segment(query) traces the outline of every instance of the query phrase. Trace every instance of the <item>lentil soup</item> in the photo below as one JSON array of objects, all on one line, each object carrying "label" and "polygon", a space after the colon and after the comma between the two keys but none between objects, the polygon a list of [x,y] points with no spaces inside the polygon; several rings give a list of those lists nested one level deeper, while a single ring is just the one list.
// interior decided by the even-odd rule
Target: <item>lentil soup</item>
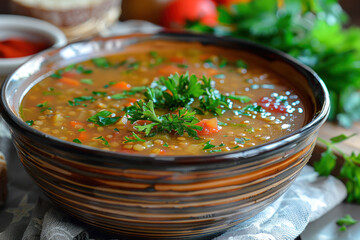
[{"label": "lentil soup", "polygon": [[21,116],[26,123],[36,129],[64,140],[112,151],[120,152],[162,155],[197,155],[239,150],[260,145],[284,136],[302,127],[306,122],[306,112],[301,94],[292,86],[287,83],[285,78],[276,73],[257,57],[245,52],[196,43],[175,42],[155,40],[150,42],[136,44],[129,46],[120,54],[96,58],[83,62],[70,65],[53,73],[32,87],[23,99],[20,110]]}]

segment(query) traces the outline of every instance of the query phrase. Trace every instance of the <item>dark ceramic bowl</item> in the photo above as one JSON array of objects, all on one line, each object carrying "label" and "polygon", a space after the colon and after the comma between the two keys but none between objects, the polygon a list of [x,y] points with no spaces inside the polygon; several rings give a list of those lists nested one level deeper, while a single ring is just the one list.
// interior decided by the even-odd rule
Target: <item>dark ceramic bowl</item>
[{"label": "dark ceramic bowl", "polygon": [[[1,90],[1,100],[2,115],[9,126],[20,158],[28,172],[51,200],[72,215],[85,222],[108,231],[140,238],[167,239],[179,239],[208,237],[221,232],[255,215],[283,194],[307,162],[313,149],[319,128],[324,123],[329,111],[329,97],[324,84],[314,72],[283,53],[250,42],[228,38],[219,38],[202,35],[166,33],[151,35],[117,37],[74,43],[59,49],[45,52],[33,58],[22,66],[7,79]],[[295,132],[266,144],[240,151],[200,156],[145,156],[111,152],[80,145],[55,138],[38,131],[26,125],[19,116],[19,106],[24,95],[32,86],[53,71],[70,64],[91,58],[120,52],[128,45],[153,39],[160,39],[170,41],[200,42],[228,48],[245,50],[263,58],[271,68],[283,75],[300,91],[304,93],[307,101],[306,110],[310,113],[306,124]]]}]

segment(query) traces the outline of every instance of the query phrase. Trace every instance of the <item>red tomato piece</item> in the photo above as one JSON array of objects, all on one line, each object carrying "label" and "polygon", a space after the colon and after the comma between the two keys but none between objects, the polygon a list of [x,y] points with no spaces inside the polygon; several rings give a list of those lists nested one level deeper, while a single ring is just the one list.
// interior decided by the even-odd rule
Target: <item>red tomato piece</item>
[{"label": "red tomato piece", "polygon": [[203,129],[201,130],[197,130],[198,134],[201,135],[208,135],[219,132],[221,129],[222,128],[218,126],[218,123],[217,118],[213,118],[211,119],[204,119],[199,122],[200,123],[195,124],[195,125],[203,127]]},{"label": "red tomato piece", "polygon": [[275,113],[286,113],[287,111],[287,109],[283,102],[277,102],[275,98],[271,97],[262,97],[258,103],[258,105],[265,109],[267,111]]},{"label": "red tomato piece", "polygon": [[199,21],[204,24],[210,26],[215,26],[218,22],[217,18],[218,18],[216,7],[214,3],[210,0],[176,0],[172,1],[166,6],[163,14],[162,23],[164,27],[173,28],[181,28],[185,25],[187,20],[194,21]]}]

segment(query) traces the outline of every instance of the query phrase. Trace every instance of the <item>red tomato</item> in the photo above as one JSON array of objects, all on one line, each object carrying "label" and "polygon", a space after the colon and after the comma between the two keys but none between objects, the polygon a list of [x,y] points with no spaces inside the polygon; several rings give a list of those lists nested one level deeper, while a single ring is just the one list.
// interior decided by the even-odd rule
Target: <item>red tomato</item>
[{"label": "red tomato", "polygon": [[210,134],[219,132],[221,129],[222,128],[218,126],[218,123],[217,118],[214,118],[210,119],[204,119],[199,122],[200,123],[195,124],[195,125],[203,127],[203,129],[201,130],[197,130],[198,134],[201,135],[210,135]]},{"label": "red tomato", "polygon": [[275,113],[285,113],[287,112],[287,108],[286,107],[283,103],[279,102],[276,102],[276,99],[271,97],[262,97],[258,103],[258,105],[265,109],[267,111]]},{"label": "red tomato", "polygon": [[217,23],[217,12],[215,4],[210,0],[173,0],[166,6],[163,14],[162,23],[164,27],[173,28],[180,28],[185,25],[187,20],[194,21],[198,20],[202,23],[209,26],[215,26]]}]

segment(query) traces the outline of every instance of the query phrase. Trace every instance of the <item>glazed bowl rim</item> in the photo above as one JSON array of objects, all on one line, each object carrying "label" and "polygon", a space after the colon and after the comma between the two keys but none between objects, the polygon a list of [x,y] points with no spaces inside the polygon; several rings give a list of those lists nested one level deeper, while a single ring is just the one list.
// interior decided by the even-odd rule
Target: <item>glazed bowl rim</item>
[{"label": "glazed bowl rim", "polygon": [[[42,140],[48,141],[47,144],[58,148],[64,151],[73,151],[73,154],[90,154],[94,157],[101,157],[103,161],[116,161],[123,160],[140,161],[149,163],[174,162],[185,160],[196,161],[196,162],[219,161],[233,159],[240,160],[262,155],[269,155],[274,154],[286,146],[297,142],[317,129],[326,119],[330,110],[330,101],[328,91],[324,83],[318,75],[311,69],[285,53],[247,40],[228,37],[217,37],[212,35],[181,32],[174,32],[163,31],[153,34],[148,34],[115,36],[103,38],[95,38],[91,40],[80,41],[68,44],[60,48],[46,50],[34,56],[18,68],[13,74],[9,75],[3,84],[1,90],[1,101],[0,108],[3,108],[2,113],[5,120],[11,127],[17,127],[23,134]],[[319,106],[319,110],[312,114],[309,122],[302,127],[287,135],[264,144],[242,150],[238,150],[205,155],[171,155],[167,156],[157,155],[146,155],[125,153],[108,151],[63,140],[44,133],[29,126],[18,116],[14,113],[6,100],[6,88],[16,73],[22,70],[23,66],[30,63],[40,57],[53,52],[59,51],[75,44],[84,44],[92,42],[105,42],[118,39],[128,41],[132,44],[137,43],[131,41],[138,40],[171,40],[187,42],[189,38],[194,38],[198,42],[204,43],[208,39],[229,42],[236,44],[245,45],[255,49],[265,51],[268,53],[274,54],[278,57],[285,63],[299,72],[303,77],[309,81],[307,75],[311,76],[313,83],[318,85],[323,95],[323,104]],[[315,93],[313,91],[309,94],[316,98]],[[252,51],[247,51],[260,57]],[[215,46],[218,44],[211,42]]]}]

